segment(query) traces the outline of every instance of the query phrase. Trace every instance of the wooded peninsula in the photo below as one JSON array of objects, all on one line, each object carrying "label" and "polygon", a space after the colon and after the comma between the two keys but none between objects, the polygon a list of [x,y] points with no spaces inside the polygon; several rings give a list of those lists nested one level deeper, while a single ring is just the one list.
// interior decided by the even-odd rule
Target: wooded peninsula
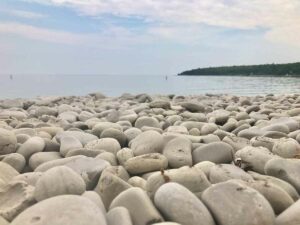
[{"label": "wooded peninsula", "polygon": [[233,75],[252,76],[250,75],[257,76],[300,76],[300,62],[296,62],[298,63],[277,64],[273,64],[251,65],[229,66],[213,67],[201,68],[189,70],[183,72],[177,75],[189,75],[193,76],[202,75]]}]

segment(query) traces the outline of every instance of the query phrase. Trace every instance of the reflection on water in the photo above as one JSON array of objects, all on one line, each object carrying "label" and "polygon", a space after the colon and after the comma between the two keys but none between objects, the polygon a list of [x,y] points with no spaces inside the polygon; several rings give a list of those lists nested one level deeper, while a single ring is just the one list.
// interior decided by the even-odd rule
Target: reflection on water
[{"label": "reflection on water", "polygon": [[259,95],[272,93],[277,94],[300,93],[300,78],[292,77],[251,77],[235,76],[231,77],[227,76],[158,76],[120,75],[116,76],[96,75],[5,75],[0,75],[0,98],[29,97],[55,95],[84,95],[94,91],[98,91],[110,96],[118,96],[126,92],[134,94],[142,93],[159,94],[176,94],[180,95],[197,94],[203,94],[208,93],[215,94],[220,93],[224,94],[247,95]]}]

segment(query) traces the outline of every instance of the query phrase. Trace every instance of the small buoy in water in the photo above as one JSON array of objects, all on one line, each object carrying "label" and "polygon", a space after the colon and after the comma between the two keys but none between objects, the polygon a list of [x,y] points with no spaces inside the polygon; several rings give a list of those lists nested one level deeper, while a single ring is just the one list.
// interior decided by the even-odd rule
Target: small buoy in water
[{"label": "small buoy in water", "polygon": [[10,79],[13,80],[13,75],[10,75]]},{"label": "small buoy in water", "polygon": [[168,76],[165,76],[165,80],[168,80]]}]

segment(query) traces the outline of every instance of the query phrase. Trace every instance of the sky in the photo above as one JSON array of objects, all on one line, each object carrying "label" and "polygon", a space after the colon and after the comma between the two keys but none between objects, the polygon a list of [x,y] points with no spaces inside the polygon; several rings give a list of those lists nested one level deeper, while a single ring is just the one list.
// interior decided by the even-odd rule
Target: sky
[{"label": "sky", "polygon": [[294,0],[0,0],[0,74],[83,74],[170,75],[179,73],[185,70],[210,66],[300,62],[300,0]]}]

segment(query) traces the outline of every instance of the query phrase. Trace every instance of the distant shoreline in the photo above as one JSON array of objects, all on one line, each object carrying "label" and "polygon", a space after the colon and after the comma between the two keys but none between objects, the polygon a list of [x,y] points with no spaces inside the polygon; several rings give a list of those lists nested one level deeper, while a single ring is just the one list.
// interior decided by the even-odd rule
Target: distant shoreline
[{"label": "distant shoreline", "polygon": [[237,76],[261,76],[282,77],[287,76],[296,77],[300,77],[300,63],[277,64],[273,64],[253,65],[227,66],[215,67],[200,68],[196,69],[188,70],[178,74],[180,76]]}]

